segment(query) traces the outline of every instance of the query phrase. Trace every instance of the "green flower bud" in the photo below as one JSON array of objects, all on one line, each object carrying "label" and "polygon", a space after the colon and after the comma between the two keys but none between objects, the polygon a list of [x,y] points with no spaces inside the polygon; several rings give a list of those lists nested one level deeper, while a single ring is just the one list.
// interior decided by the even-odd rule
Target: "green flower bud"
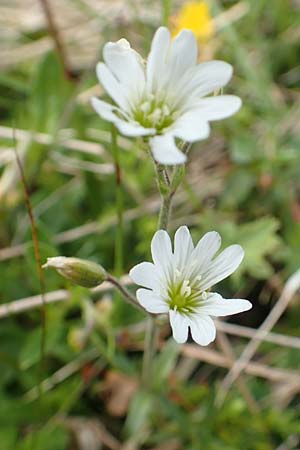
[{"label": "green flower bud", "polygon": [[90,261],[77,258],[69,257],[60,256],[56,257],[52,257],[47,259],[47,263],[43,265],[43,268],[52,268],[56,269],[58,273],[75,284],[85,287],[90,288],[97,286],[107,279],[107,274],[103,267],[95,263]]}]

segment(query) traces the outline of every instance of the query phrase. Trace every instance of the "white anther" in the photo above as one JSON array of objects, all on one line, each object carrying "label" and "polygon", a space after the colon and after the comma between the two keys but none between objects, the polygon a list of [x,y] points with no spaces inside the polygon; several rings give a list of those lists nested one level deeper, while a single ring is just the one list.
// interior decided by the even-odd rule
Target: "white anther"
[{"label": "white anther", "polygon": [[175,274],[176,278],[178,278],[182,276],[182,272],[177,269],[175,269]]},{"label": "white anther", "polygon": [[150,111],[151,107],[151,106],[150,102],[147,101],[143,103],[140,108],[144,113],[148,113]]},{"label": "white anther", "polygon": [[161,118],[162,112],[160,108],[156,108],[154,111],[149,117],[150,120],[153,121],[154,124],[158,122]]},{"label": "white anther", "polygon": [[204,291],[202,294],[202,299],[205,300],[206,300],[208,296],[207,292]]},{"label": "white anther", "polygon": [[184,280],[182,286],[181,291],[181,295],[185,296],[189,296],[191,293],[191,287],[189,285],[189,280]]},{"label": "white anther", "polygon": [[162,111],[165,116],[169,116],[170,114],[170,110],[168,106],[167,105],[163,105],[162,110]]}]

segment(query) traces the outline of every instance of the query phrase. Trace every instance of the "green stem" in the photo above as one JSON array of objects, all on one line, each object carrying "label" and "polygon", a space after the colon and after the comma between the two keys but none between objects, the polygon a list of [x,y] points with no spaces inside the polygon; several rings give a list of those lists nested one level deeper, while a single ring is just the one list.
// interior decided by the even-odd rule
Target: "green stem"
[{"label": "green stem", "polygon": [[145,336],[144,352],[143,356],[142,379],[142,384],[145,389],[151,388],[153,372],[152,364],[154,359],[156,346],[157,336],[157,331],[156,327],[155,320],[151,315],[147,319],[147,326]]},{"label": "green stem", "polygon": [[171,204],[173,195],[171,191],[166,195],[162,195],[159,215],[158,222],[158,229],[162,229],[167,230],[169,220],[171,211]]},{"label": "green stem", "polygon": [[[161,203],[158,222],[158,230],[162,229],[167,230],[172,206],[172,199],[184,175],[184,171],[182,166],[177,166],[173,171],[172,178],[170,179],[165,167],[158,164],[154,161],[156,170],[158,188],[161,195]],[[145,339],[142,374],[142,384],[145,389],[150,389],[151,387],[153,376],[153,364],[157,343],[157,338],[158,336],[156,324],[153,316],[149,316],[147,320],[147,327],[145,335]]]},{"label": "green stem", "polygon": [[136,299],[136,297],[131,294],[129,290],[124,287],[119,281],[111,275],[107,275],[107,281],[108,281],[116,287],[122,295],[125,300],[136,308],[144,312],[145,312],[145,310]]},{"label": "green stem", "polygon": [[119,148],[117,142],[117,132],[114,126],[112,126],[111,138],[112,146],[112,152],[114,160],[115,172],[115,179],[116,199],[117,221],[117,227],[115,243],[115,272],[117,276],[122,275],[123,269],[123,202],[122,181],[120,163],[120,159]]}]

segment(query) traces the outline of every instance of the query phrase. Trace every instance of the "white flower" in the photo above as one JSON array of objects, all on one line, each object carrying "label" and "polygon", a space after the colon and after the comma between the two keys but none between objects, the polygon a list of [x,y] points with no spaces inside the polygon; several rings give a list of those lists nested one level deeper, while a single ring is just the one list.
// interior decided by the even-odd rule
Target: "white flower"
[{"label": "white flower", "polygon": [[155,34],[146,64],[139,54],[132,49],[128,41],[122,39],[115,43],[109,42],[105,44],[103,51],[104,63],[97,64],[97,75],[100,82],[116,105],[110,104],[96,98],[92,98],[92,104],[97,113],[104,119],[113,123],[121,133],[127,136],[148,136],[153,156],[159,163],[169,165],[185,163],[186,157],[176,146],[175,138],[192,143],[207,138],[210,132],[209,121],[227,118],[237,112],[241,105],[241,101],[238,97],[230,95],[222,95],[203,98],[226,85],[232,76],[232,66],[222,61],[213,61],[197,64],[197,42],[192,30],[183,30],[172,42],[168,28],[160,27]]},{"label": "white flower", "polygon": [[189,327],[194,341],[200,345],[206,346],[215,339],[216,331],[214,323],[210,316],[226,316],[249,310],[252,306],[249,301],[241,299],[223,299],[219,294],[209,291],[211,287],[234,272],[242,261],[244,254],[242,247],[238,245],[229,246],[217,256],[214,257],[221,244],[221,239],[219,233],[213,231],[205,234],[195,248],[187,226],[182,226],[176,232],[174,242],[174,254],[168,233],[163,230],[157,231],[152,240],[151,247],[153,263],[144,262],[133,267],[130,272],[130,276],[135,283],[144,287],[137,290],[137,298],[140,303],[148,312],[158,314],[168,312],[174,338],[179,344],[187,341]]}]

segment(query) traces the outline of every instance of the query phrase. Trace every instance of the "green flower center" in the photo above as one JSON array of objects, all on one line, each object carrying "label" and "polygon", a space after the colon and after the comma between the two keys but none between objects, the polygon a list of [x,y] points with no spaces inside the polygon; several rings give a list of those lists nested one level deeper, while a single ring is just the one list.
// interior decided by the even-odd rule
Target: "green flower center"
[{"label": "green flower center", "polygon": [[168,105],[163,101],[157,101],[152,93],[137,107],[133,113],[134,120],[144,127],[147,128],[155,128],[159,134],[159,132],[168,127],[175,121],[176,117],[176,113],[170,109]]},{"label": "green flower center", "polygon": [[202,292],[199,288],[198,283],[190,283],[190,280],[176,280],[168,286],[168,297],[167,301],[169,305],[170,309],[175,310],[183,314],[190,314],[194,312],[201,304],[205,299],[207,295],[206,292]]}]

